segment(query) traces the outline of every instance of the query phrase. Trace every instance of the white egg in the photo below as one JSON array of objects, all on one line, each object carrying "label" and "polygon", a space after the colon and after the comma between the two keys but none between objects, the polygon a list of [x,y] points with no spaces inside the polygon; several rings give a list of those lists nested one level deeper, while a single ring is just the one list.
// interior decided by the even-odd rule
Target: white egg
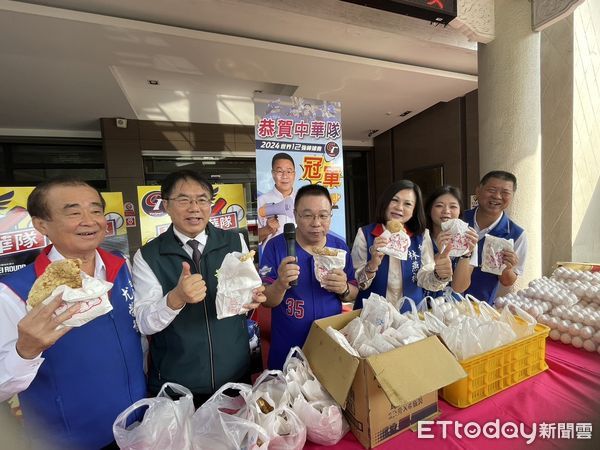
[{"label": "white egg", "polygon": [[600,344],[600,330],[598,332],[597,330],[592,339],[595,343]]},{"label": "white egg", "polygon": [[558,322],[558,329],[561,333],[565,333],[568,332],[570,324],[571,323],[567,320],[560,320],[562,321]]},{"label": "white egg", "polygon": [[583,341],[581,337],[577,336],[576,336],[572,338],[571,343],[574,347],[579,348],[581,348],[583,345]]},{"label": "white egg", "polygon": [[572,336],[579,336],[582,328],[582,325],[578,323],[574,323],[569,326],[569,334]]},{"label": "white egg", "polygon": [[562,333],[560,339],[563,344],[570,344],[572,339],[570,334],[568,333]]},{"label": "white egg", "polygon": [[[550,328],[555,329],[557,329],[558,325],[558,318],[554,317],[550,317],[547,322],[547,324]],[[600,334],[599,337],[600,339]]]},{"label": "white egg", "polygon": [[585,340],[583,343],[583,348],[588,351],[591,352],[597,351],[596,350],[596,344],[591,340]]},{"label": "white egg", "polygon": [[549,336],[552,340],[556,341],[560,340],[561,336],[561,335],[560,331],[554,329],[550,331]]},{"label": "white egg", "polygon": [[584,340],[591,339],[594,334],[594,330],[593,328],[589,326],[585,326],[580,329],[579,334]]}]

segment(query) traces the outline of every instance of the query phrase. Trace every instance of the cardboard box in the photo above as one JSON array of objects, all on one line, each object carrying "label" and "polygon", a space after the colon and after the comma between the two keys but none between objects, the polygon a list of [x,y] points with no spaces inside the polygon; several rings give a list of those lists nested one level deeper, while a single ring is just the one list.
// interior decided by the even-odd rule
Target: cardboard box
[{"label": "cardboard box", "polygon": [[325,331],[330,326],[339,330],[360,314],[360,310],[315,321],[312,326],[303,350],[316,376],[337,402],[343,407],[353,433],[365,448],[372,448],[396,436],[421,420],[438,415],[437,390],[466,376],[466,372],[436,336],[377,355],[366,358],[354,357],[339,346]]}]

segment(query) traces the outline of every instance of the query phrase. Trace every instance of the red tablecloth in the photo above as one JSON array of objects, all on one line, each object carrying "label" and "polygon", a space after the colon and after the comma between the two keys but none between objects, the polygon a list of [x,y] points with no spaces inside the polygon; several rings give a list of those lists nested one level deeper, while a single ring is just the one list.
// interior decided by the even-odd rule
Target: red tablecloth
[{"label": "red tablecloth", "polygon": [[[533,423],[538,424],[537,435],[531,446],[527,444],[525,438],[507,439],[492,439],[481,436],[473,439],[455,437],[453,424],[448,427],[447,437],[442,439],[442,426],[434,424],[428,433],[436,436],[432,439],[420,439],[416,432],[406,431],[395,438],[378,446],[377,450],[404,449],[497,449],[501,450],[516,449],[600,449],[600,355],[548,340],[546,358],[549,369],[538,375],[465,409],[456,408],[440,400],[441,416],[435,420],[456,421],[465,424],[472,421],[481,425],[499,419],[500,426],[508,422],[525,425],[525,433],[531,433]],[[358,450],[363,448],[350,431],[336,446],[323,447],[307,442],[305,449],[333,449]],[[592,423],[591,440],[577,439],[577,423]],[[542,422],[554,425],[554,439],[540,438],[540,426]],[[558,438],[559,423],[566,424],[565,429],[572,427],[572,439]]]}]

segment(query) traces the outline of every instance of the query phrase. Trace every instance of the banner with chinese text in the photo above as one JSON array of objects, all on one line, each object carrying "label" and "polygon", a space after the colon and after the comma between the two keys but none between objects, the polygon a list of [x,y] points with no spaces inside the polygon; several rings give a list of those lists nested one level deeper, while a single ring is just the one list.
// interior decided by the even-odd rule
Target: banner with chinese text
[{"label": "banner with chinese text", "polygon": [[[26,209],[28,197],[34,188],[30,187],[0,187],[0,276],[17,270],[32,262],[42,249],[50,243],[49,239],[41,234],[33,227],[31,219]],[[105,214],[107,222],[107,233],[101,247],[110,251],[117,250],[127,256],[129,252],[127,234],[124,222],[123,200],[121,192],[101,193],[106,203]]]},{"label": "banner with chinese text", "polygon": [[[269,239],[282,232],[284,223],[294,222],[293,209],[293,200],[298,189],[306,184],[320,184],[329,190],[333,203],[333,215],[329,232],[345,240],[345,205],[343,175],[343,160],[340,103],[296,97],[258,95],[254,97],[257,182],[257,217],[260,247],[264,246]],[[293,192],[289,193],[288,177],[293,177]]]},{"label": "banner with chinese text", "polygon": [[[223,229],[239,230],[246,233],[247,222],[246,215],[246,205],[244,193],[244,188],[242,184],[214,184],[215,195],[213,202],[210,221],[216,227]],[[159,186],[138,186],[138,202],[140,217],[140,225],[142,246],[169,228],[171,221],[163,206]]]},{"label": "banner with chinese text", "polygon": [[28,195],[33,191],[34,187],[0,187],[0,277],[4,275],[17,270],[32,262],[42,249],[49,244],[49,240],[35,229],[26,208]]}]

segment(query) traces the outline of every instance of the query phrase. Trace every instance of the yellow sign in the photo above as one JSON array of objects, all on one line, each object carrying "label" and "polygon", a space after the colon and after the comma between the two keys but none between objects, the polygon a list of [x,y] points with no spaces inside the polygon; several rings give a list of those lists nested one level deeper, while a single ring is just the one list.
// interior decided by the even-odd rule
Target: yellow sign
[{"label": "yellow sign", "polygon": [[[223,229],[237,229],[247,227],[245,198],[244,193],[244,188],[242,184],[216,184],[212,186],[215,191],[210,221],[216,227]],[[170,226],[171,221],[162,204],[159,186],[138,186],[138,200],[142,246],[166,230]]]},{"label": "yellow sign", "polygon": [[107,224],[106,236],[101,247],[109,251],[116,250],[128,256],[129,250],[123,202],[123,197],[121,192],[107,192],[101,194],[106,203],[105,210],[105,216]]}]

